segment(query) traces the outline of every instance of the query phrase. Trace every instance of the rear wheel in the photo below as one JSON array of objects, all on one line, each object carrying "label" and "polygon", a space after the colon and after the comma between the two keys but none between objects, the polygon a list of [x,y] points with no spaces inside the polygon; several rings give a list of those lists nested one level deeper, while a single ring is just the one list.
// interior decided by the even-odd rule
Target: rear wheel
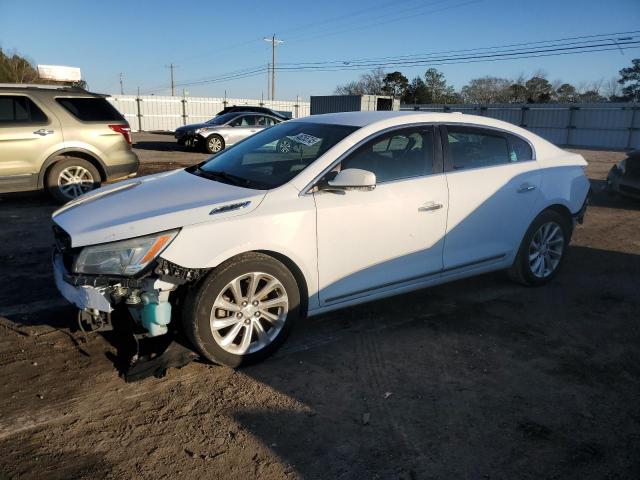
[{"label": "rear wheel", "polygon": [[254,252],[230,260],[214,270],[194,289],[188,293],[183,314],[183,327],[188,337],[203,356],[214,363],[235,367],[256,362],[270,355],[284,342],[300,312],[300,299],[298,285],[293,275],[282,263],[266,255]]},{"label": "rear wheel", "polygon": [[204,144],[205,150],[209,153],[217,153],[225,148],[225,144],[223,138],[218,135],[212,135],[206,139]]},{"label": "rear wheel", "polygon": [[83,194],[100,187],[101,177],[96,167],[89,162],[83,159],[70,157],[57,162],[49,169],[45,182],[45,187],[55,200],[59,202],[64,203],[74,199]]},{"label": "rear wheel", "polygon": [[571,236],[572,228],[570,219],[553,210],[545,210],[531,224],[524,237],[515,260],[509,271],[510,278],[522,284],[534,286],[546,284],[557,274],[564,260]]}]

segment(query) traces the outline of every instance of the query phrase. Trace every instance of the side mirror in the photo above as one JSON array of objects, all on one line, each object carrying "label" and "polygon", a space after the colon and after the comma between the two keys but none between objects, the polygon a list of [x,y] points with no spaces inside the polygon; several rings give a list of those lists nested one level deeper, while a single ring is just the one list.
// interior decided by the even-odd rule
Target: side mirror
[{"label": "side mirror", "polygon": [[374,173],[369,171],[355,168],[351,168],[340,171],[334,179],[327,181],[328,188],[324,189],[349,190],[373,190],[376,185],[376,177]]}]

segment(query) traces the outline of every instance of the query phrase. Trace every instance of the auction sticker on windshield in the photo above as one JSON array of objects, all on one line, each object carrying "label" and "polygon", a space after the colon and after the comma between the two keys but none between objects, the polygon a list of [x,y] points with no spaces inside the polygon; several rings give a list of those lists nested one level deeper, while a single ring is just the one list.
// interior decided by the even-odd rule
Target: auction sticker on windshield
[{"label": "auction sticker on windshield", "polygon": [[308,134],[303,133],[299,133],[294,136],[288,136],[288,138],[294,141],[302,144],[306,146],[312,146],[321,141],[321,138],[316,137]]}]

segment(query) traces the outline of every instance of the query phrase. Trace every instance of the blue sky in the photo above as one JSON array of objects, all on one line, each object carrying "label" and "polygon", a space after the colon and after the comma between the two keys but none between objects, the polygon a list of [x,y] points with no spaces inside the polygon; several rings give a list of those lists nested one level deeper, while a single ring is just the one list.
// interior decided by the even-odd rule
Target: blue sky
[{"label": "blue sky", "polygon": [[[176,63],[176,81],[182,82],[216,76],[248,67],[264,65],[270,60],[270,46],[261,39],[274,33],[286,42],[278,49],[278,62],[306,62],[391,56],[503,45],[585,35],[640,30],[640,0],[538,0],[534,1],[502,0],[376,0],[370,1],[244,0],[233,2],[195,1],[80,1],[0,0],[0,46],[6,51],[18,51],[37,63],[79,66],[92,91],[119,93],[119,72],[124,74],[125,93],[135,93],[138,85],[144,93],[168,94],[169,72],[165,65]],[[640,48],[577,55],[455,65],[436,66],[457,89],[472,78],[488,75],[510,78],[544,69],[550,80],[560,79],[574,83],[610,78],[640,55]],[[331,94],[336,85],[359,77],[359,71],[333,72],[278,72],[277,99],[307,98],[311,94]],[[263,92],[267,97],[267,75],[205,85],[185,87],[191,96],[204,95],[238,97],[259,98]],[[409,78],[423,73],[428,66],[398,68]]]}]

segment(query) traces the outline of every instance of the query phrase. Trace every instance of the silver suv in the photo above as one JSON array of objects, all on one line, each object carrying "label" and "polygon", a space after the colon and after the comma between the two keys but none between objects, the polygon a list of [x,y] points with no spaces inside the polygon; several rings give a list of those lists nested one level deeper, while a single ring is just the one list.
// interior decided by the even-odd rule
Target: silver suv
[{"label": "silver suv", "polygon": [[131,146],[131,134],[129,125],[120,113],[106,100],[104,95],[91,93],[78,88],[36,85],[0,84],[0,193],[47,189],[57,201],[66,202],[99,186],[103,182],[132,176],[137,173],[139,161]]}]

